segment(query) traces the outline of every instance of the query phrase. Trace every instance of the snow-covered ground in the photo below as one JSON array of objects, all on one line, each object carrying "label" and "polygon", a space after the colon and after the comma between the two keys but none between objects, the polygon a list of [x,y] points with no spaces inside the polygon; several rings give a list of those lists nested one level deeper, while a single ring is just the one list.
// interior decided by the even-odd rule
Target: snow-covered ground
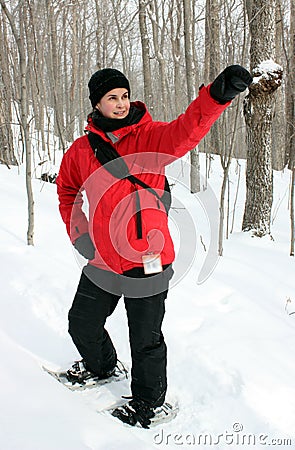
[{"label": "snow-covered ground", "polygon": [[[180,209],[171,211],[171,227],[179,257],[175,265],[176,273],[166,305],[164,332],[168,348],[168,397],[179,402],[180,412],[174,421],[149,430],[128,427],[95,411],[111,404],[122,395],[129,394],[128,382],[122,382],[102,387],[98,393],[72,393],[41,370],[44,364],[54,367],[67,364],[78,356],[67,332],[67,313],[77,286],[83,261],[74,253],[59,215],[55,185],[34,180],[35,210],[35,247],[26,246],[26,232],[27,220],[24,172],[0,166],[0,191],[1,217],[0,221],[1,295],[0,334],[1,365],[0,372],[0,448],[4,450],[133,450],[191,448],[240,449],[279,448],[290,449],[295,447],[295,316],[295,291],[294,258],[289,257],[289,250],[288,171],[275,174],[274,219],[272,229],[272,238],[252,238],[250,233],[240,233],[244,196],[244,176],[238,198],[234,231],[224,245],[224,255],[213,270],[218,258],[205,262],[211,241],[216,238],[215,231],[209,228],[206,214],[214,214],[208,200],[200,195],[200,201],[186,192],[181,183],[172,190],[176,199],[186,204],[188,211]],[[130,362],[125,312],[122,301],[107,324],[121,360]],[[221,180],[218,158],[216,156],[209,181],[218,198]],[[232,202],[237,178],[234,161],[231,170]],[[206,281],[200,284],[200,273],[205,263]]]}]

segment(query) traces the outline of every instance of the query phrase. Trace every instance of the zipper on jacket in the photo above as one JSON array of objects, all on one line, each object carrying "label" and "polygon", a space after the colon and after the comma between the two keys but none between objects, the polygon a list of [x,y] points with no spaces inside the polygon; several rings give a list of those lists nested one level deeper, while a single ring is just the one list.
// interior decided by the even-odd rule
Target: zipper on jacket
[{"label": "zipper on jacket", "polygon": [[136,199],[135,197],[136,211],[136,223],[137,235],[137,239],[142,239],[142,216],[141,211],[140,198],[139,194],[138,189],[135,183],[133,183],[134,189],[135,189],[135,193]]}]

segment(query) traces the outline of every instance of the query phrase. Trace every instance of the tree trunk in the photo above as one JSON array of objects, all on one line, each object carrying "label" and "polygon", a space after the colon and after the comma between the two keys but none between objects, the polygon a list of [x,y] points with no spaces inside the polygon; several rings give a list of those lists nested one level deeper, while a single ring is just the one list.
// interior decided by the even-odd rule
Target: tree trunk
[{"label": "tree trunk", "polygon": [[[213,81],[220,72],[220,20],[219,16],[220,12],[220,7],[219,0],[206,0],[205,27],[205,63],[204,78],[206,84]],[[210,133],[205,138],[204,144],[206,148],[206,153],[221,154],[222,150],[220,145],[221,143],[221,130],[219,120],[211,127]]]},{"label": "tree trunk", "polygon": [[250,56],[250,64],[254,81],[249,88],[249,93],[245,100],[244,107],[244,112],[246,124],[247,142],[247,162],[246,181],[247,193],[242,228],[245,231],[253,230],[254,234],[261,237],[270,233],[270,224],[273,195],[272,150],[272,127],[274,104],[274,92],[281,83],[282,73],[282,68],[271,61],[272,56],[275,51],[275,0],[257,0],[251,4],[249,21],[251,37]]},{"label": "tree trunk", "polygon": [[[193,56],[192,46],[193,48],[192,21],[192,9],[191,0],[183,0],[184,20],[184,31],[185,53],[186,76],[187,86],[188,103],[191,103],[195,97],[195,69],[192,54]],[[190,189],[192,193],[196,193],[200,191],[200,167],[198,149],[193,149],[190,153],[191,172],[190,173]]]},{"label": "tree trunk", "polygon": [[11,97],[10,80],[7,74],[7,68],[9,65],[8,51],[7,44],[8,39],[6,29],[5,21],[2,21],[0,15],[0,164],[13,165],[17,165],[17,159],[14,154],[12,128],[11,129],[12,118],[11,103],[10,99]]},{"label": "tree trunk", "polygon": [[48,62],[50,78],[50,82],[52,93],[52,104],[54,111],[55,127],[56,133],[60,140],[60,145],[64,153],[66,149],[66,143],[64,133],[65,128],[64,124],[63,109],[63,105],[60,87],[60,63],[57,46],[58,41],[57,34],[57,28],[54,9],[49,0],[46,0],[46,5],[47,15],[49,26],[49,31],[50,51],[49,53],[50,57]]},{"label": "tree trunk", "polygon": [[152,29],[154,49],[155,56],[158,63],[159,68],[160,88],[160,94],[158,100],[160,104],[160,108],[161,120],[168,121],[168,113],[167,109],[168,105],[168,98],[166,86],[166,72],[165,49],[165,44],[164,40],[167,35],[167,32],[165,23],[164,10],[160,21],[159,12],[159,6],[157,1],[153,0],[149,6],[149,17],[152,25]]},{"label": "tree trunk", "polygon": [[146,12],[147,4],[146,0],[139,0],[139,24],[141,41],[142,55],[143,74],[144,82],[144,100],[147,106],[152,114],[154,103],[153,99],[152,82],[150,59],[149,39],[146,21],[147,11]]},{"label": "tree trunk", "polygon": [[295,0],[291,0],[290,23],[290,44],[288,58],[287,76],[286,97],[286,107],[287,129],[286,135],[287,153],[286,151],[287,157],[288,168],[292,171],[295,167],[295,71],[295,4]]},{"label": "tree trunk", "polygon": [[[285,114],[284,91],[280,88],[275,95],[275,107],[272,130],[272,166],[274,170],[283,170],[285,166],[285,151],[286,147],[285,136]],[[284,56],[282,51],[283,47],[283,41],[284,37],[282,32],[283,28],[282,25],[281,2],[276,0],[276,15],[275,38],[275,60],[280,63],[283,59]]]},{"label": "tree trunk", "polygon": [[28,204],[28,218],[27,241],[28,246],[34,244],[33,236],[34,234],[34,205],[32,185],[31,181],[32,175],[32,170],[31,163],[32,159],[31,148],[31,144],[29,130],[30,124],[27,105],[28,105],[26,71],[26,62],[25,45],[24,41],[25,37],[22,19],[24,12],[21,7],[19,10],[19,25],[20,31],[18,32],[14,19],[5,4],[5,0],[0,0],[0,3],[7,18],[10,24],[12,33],[16,42],[19,59],[19,67],[21,84],[20,89],[20,107],[21,125],[23,136],[23,144],[25,148],[26,162],[26,184]]},{"label": "tree trunk", "polygon": [[291,232],[290,241],[290,256],[294,256],[294,251],[295,231],[295,168],[292,169],[291,184],[290,207],[290,228]]},{"label": "tree trunk", "polygon": [[172,112],[173,116],[177,116],[181,114],[183,110],[182,106],[181,83],[181,37],[182,19],[181,0],[176,0],[176,6],[173,1],[169,12],[170,26],[170,30],[169,34],[171,39],[171,46],[173,62],[174,74],[174,89],[173,96],[174,94],[173,110]]},{"label": "tree trunk", "polygon": [[206,0],[205,32],[205,82],[207,83],[213,80],[218,74],[220,70],[220,4],[219,0]]},{"label": "tree trunk", "polygon": [[292,172],[291,181],[290,215],[291,232],[290,243],[290,255],[294,257],[295,224],[294,226],[295,216],[295,174],[295,72],[294,74],[295,68],[295,0],[291,0],[290,23],[290,44],[288,61],[287,92],[287,109],[286,113],[287,119],[287,128],[286,139],[287,143],[288,167]]}]

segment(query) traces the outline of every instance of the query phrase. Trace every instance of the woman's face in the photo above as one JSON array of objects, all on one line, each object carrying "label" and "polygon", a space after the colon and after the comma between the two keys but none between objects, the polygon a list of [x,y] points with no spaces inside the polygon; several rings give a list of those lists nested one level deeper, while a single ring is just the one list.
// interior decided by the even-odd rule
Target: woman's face
[{"label": "woman's face", "polygon": [[124,88],[116,88],[106,93],[106,94],[101,98],[96,107],[104,117],[109,118],[121,119],[126,117],[128,115],[130,107],[130,101],[128,97],[128,91]]}]

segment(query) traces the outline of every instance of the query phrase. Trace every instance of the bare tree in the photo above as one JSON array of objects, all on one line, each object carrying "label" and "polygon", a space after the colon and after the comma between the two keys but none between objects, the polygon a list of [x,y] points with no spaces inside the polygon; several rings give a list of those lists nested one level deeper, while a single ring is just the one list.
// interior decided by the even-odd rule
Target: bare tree
[{"label": "bare tree", "polygon": [[250,34],[251,32],[250,61],[251,71],[255,78],[249,89],[249,93],[245,101],[244,110],[247,132],[247,147],[248,153],[246,179],[247,191],[245,208],[242,227],[243,231],[252,230],[256,236],[263,236],[270,233],[270,222],[273,197],[272,151],[272,125],[274,106],[274,93],[280,84],[282,76],[281,68],[264,62],[272,59],[275,51],[275,0],[257,0],[248,2]]},{"label": "bare tree", "polygon": [[[285,127],[285,93],[283,89],[278,89],[275,97],[274,114],[272,128],[272,166],[274,170],[283,170],[286,164],[285,161],[286,144]],[[282,1],[276,0],[275,39],[275,61],[284,67],[284,55],[283,48],[285,44],[284,41],[283,26]]]},{"label": "bare tree", "polygon": [[169,16],[169,11],[166,15],[167,5],[162,2],[158,3],[158,0],[152,0],[149,5],[149,16],[152,27],[153,45],[155,56],[159,69],[159,84],[160,88],[159,97],[162,120],[167,121],[168,119],[168,93],[166,75],[167,75],[166,68],[167,60],[166,56],[167,50],[166,42],[167,30],[167,23]]},{"label": "bare tree", "polygon": [[20,87],[20,104],[21,118],[20,123],[23,135],[23,144],[25,149],[26,161],[26,184],[28,204],[28,217],[27,240],[27,245],[33,245],[34,243],[33,237],[34,233],[34,203],[32,185],[31,178],[32,180],[32,158],[30,134],[30,124],[28,106],[26,75],[27,73],[26,66],[25,33],[23,23],[23,16],[26,12],[23,5],[18,9],[19,29],[18,28],[16,20],[7,8],[5,0],[0,0],[0,3],[4,13],[9,22],[14,39],[17,47],[19,59]]},{"label": "bare tree", "polygon": [[[170,24],[169,34],[171,41],[171,48],[173,61],[174,75],[174,88],[173,115],[177,116],[182,113],[182,108],[183,100],[182,102],[181,64],[181,34],[183,18],[181,0],[172,0],[170,6],[168,15]],[[171,107],[172,110],[172,104]]]},{"label": "bare tree", "polygon": [[[243,130],[241,123],[242,118],[240,113],[241,95],[233,102],[230,108],[225,111],[219,124],[218,135],[220,151],[220,159],[223,171],[223,178],[221,187],[219,211],[220,211],[219,230],[219,238],[218,251],[220,256],[223,255],[223,243],[224,235],[229,238],[229,209],[230,191],[229,172],[232,160],[234,156],[236,147]],[[240,22],[245,28],[245,15],[242,8],[236,8],[236,5],[231,2],[224,1],[224,15],[226,24],[225,27],[226,47],[223,52],[223,56],[224,66],[234,62],[235,59],[239,60],[241,65],[245,65],[246,43],[246,35],[242,33],[242,39],[237,37],[235,29]],[[227,205],[226,202],[226,191],[227,193]]]},{"label": "bare tree", "polygon": [[142,58],[143,73],[144,85],[144,100],[148,108],[152,112],[153,110],[154,102],[153,98],[152,81],[150,59],[151,61],[149,42],[149,38],[147,26],[147,0],[139,0],[139,24],[141,40]]},{"label": "bare tree", "polygon": [[294,223],[295,219],[295,0],[290,0],[290,41],[287,64],[287,84],[286,101],[287,109],[286,107],[287,127],[286,139],[287,147],[288,167],[291,171],[291,185],[290,208],[291,237],[290,242],[291,242],[290,249],[290,255],[294,256],[295,225]]},{"label": "bare tree", "polygon": [[205,79],[206,83],[213,80],[218,74],[220,70],[220,0],[206,0],[205,32]]},{"label": "bare tree", "polygon": [[0,15],[0,164],[13,165],[17,165],[17,159],[14,153],[13,136],[11,126],[12,119],[11,100],[12,95],[11,90],[10,78],[7,69],[9,66],[9,62],[8,55],[9,55],[7,42],[8,38],[5,20],[2,20],[2,15]]},{"label": "bare tree", "polygon": [[[192,18],[192,4],[191,0],[183,0],[184,22],[184,36],[185,58],[187,89],[188,103],[192,102],[195,97],[196,93],[195,86],[196,81],[195,78],[195,68],[193,58],[193,49],[192,51],[193,43]],[[196,193],[200,191],[200,167],[198,149],[193,149],[190,153],[191,170],[190,177],[190,189],[192,193]]]},{"label": "bare tree", "polygon": [[[205,19],[205,53],[204,76],[205,83],[207,84],[215,79],[220,70],[220,0],[206,0]],[[206,153],[213,153],[221,154],[221,141],[220,136],[221,130],[219,121],[217,121],[212,127],[209,134],[205,137],[204,146]]]}]

